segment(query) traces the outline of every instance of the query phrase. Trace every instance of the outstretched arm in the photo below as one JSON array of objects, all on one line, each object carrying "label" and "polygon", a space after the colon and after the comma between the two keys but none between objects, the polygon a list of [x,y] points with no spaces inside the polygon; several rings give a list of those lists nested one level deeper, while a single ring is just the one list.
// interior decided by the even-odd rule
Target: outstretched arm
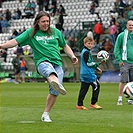
[{"label": "outstretched arm", "polygon": [[11,48],[16,46],[17,44],[18,46],[18,42],[14,39],[13,39],[11,40],[10,40],[2,44],[0,44],[0,49]]}]

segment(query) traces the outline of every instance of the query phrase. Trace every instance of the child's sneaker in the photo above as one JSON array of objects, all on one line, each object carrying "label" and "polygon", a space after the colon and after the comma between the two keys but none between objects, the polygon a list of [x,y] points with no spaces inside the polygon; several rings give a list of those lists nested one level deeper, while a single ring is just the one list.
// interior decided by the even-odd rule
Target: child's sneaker
[{"label": "child's sneaker", "polygon": [[122,100],[118,100],[117,105],[122,105]]},{"label": "child's sneaker", "polygon": [[44,122],[52,122],[52,121],[49,116],[50,115],[46,114],[48,115],[42,114],[41,120]]},{"label": "child's sneaker", "polygon": [[90,104],[90,108],[97,109],[102,109],[101,105],[100,107],[96,102],[93,106],[93,104]]},{"label": "child's sneaker", "polygon": [[18,81],[14,81],[15,84],[19,84],[19,82]]},{"label": "child's sneaker", "polygon": [[61,84],[56,82],[57,81],[51,81],[50,85],[51,85],[54,90],[55,88],[55,90],[63,95],[67,94],[66,93],[66,90],[65,89]]},{"label": "child's sneaker", "polygon": [[77,104],[76,109],[79,110],[87,110],[89,109],[83,106],[78,106]]}]

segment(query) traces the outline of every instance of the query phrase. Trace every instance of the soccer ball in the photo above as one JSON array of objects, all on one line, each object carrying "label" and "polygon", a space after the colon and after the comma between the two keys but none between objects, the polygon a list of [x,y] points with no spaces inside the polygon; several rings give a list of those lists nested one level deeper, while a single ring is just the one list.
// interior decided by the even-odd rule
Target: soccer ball
[{"label": "soccer ball", "polygon": [[107,51],[103,50],[102,49],[99,53],[98,51],[97,58],[99,60],[104,60],[102,59],[107,60],[109,59],[109,53]]},{"label": "soccer ball", "polygon": [[133,99],[133,82],[130,82],[128,83],[124,86],[123,93],[125,97],[129,99]]}]

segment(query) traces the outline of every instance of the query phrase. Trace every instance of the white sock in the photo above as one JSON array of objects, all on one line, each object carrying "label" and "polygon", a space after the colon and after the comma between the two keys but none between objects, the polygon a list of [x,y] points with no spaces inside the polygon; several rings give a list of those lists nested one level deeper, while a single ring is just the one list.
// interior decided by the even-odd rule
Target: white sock
[{"label": "white sock", "polygon": [[122,96],[118,96],[118,101],[122,101]]}]

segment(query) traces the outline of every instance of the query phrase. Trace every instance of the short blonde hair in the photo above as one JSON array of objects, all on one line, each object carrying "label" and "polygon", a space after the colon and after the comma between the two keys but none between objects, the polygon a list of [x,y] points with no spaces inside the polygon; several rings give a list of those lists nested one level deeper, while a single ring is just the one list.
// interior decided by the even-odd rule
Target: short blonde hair
[{"label": "short blonde hair", "polygon": [[84,44],[88,42],[94,42],[93,38],[89,37],[85,37],[83,41],[84,41]]}]

